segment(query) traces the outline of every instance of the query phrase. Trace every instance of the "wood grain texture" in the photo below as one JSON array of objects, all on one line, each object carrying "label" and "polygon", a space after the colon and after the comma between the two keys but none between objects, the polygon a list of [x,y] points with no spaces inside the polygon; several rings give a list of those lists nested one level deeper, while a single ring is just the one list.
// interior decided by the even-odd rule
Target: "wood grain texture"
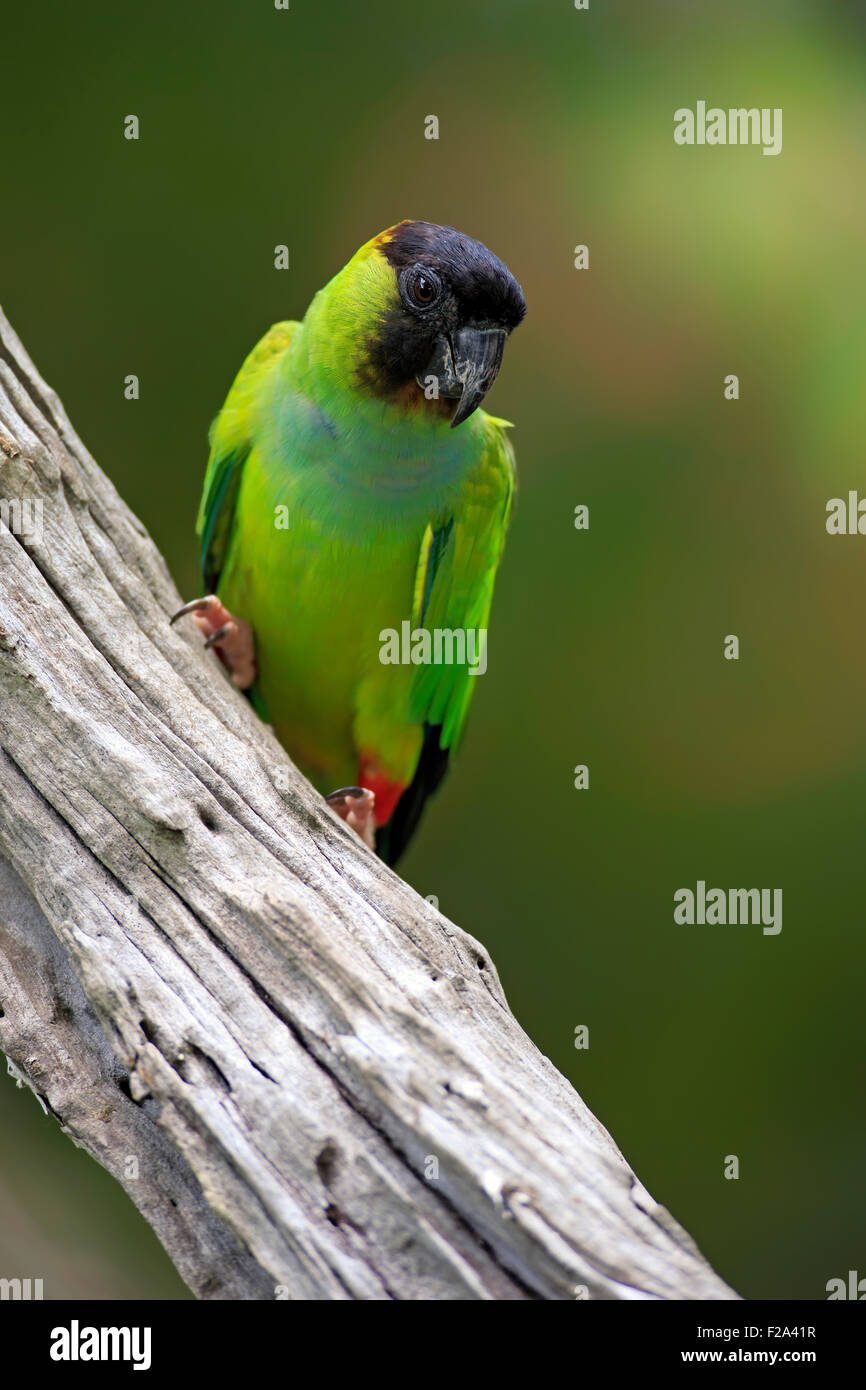
[{"label": "wood grain texture", "polygon": [[402,1299],[729,1299],[737,1296],[714,1274],[684,1230],[646,1192],[599,1121],[515,1022],[486,949],[423,900],[361,845],[299,774],[187,625],[167,622],[181,601],[156,547],[76,437],[61,406],[0,313],[0,500],[41,503],[41,535],[0,526],[0,920],[0,1047],[73,1138],[124,1184],[193,1291],[203,1298]]}]

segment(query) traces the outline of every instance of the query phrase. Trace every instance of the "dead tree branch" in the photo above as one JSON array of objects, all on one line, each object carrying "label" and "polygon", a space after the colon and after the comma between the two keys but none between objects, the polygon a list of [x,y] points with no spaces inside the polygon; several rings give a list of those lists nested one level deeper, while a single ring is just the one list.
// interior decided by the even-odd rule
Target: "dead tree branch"
[{"label": "dead tree branch", "polygon": [[366,850],[315,794],[196,638],[167,624],[181,600],[154,545],[74,434],[65,414],[0,313],[0,629],[0,1007],[0,1043],[14,1067],[71,1135],[124,1184],[194,1292],[205,1298],[404,1299],[733,1299],[677,1223],[650,1197],[579,1096],[517,1026],[484,947],[444,918]]}]

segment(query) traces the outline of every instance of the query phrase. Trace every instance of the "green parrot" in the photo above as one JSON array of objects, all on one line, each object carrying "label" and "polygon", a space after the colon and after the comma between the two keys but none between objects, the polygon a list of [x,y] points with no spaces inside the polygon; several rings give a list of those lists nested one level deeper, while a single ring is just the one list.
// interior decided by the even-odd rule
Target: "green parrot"
[{"label": "green parrot", "polygon": [[371,847],[393,865],[406,845],[460,738],[478,675],[485,669],[488,614],[514,495],[515,475],[507,423],[477,409],[499,371],[506,336],[526,314],[522,290],[505,265],[479,242],[447,226],[405,220],[369,240],[313,299],[302,322],[274,324],[245,361],[214,424],[197,527],[207,596],[184,606],[173,620],[188,612],[303,773]]}]

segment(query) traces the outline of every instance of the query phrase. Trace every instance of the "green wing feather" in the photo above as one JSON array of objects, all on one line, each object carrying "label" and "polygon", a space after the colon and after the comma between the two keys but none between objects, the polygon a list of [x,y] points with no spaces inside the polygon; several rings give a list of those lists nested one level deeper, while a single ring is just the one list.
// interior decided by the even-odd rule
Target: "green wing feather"
[{"label": "green wing feather", "polygon": [[255,436],[257,413],[265,377],[274,369],[286,351],[299,324],[290,320],[274,324],[247,357],[211,430],[210,440],[211,446],[197,523],[197,532],[201,539],[201,565],[205,586],[209,592],[217,587],[232,535],[235,506],[244,463],[251,450]]},{"label": "green wing feather", "polygon": [[[476,634],[487,628],[496,574],[502,554],[515,491],[514,455],[501,421],[489,418],[488,442],[478,467],[469,475],[460,503],[451,516],[436,519],[422,545],[424,583],[416,582],[416,625],[432,630],[473,630]],[[459,740],[478,675],[473,676],[467,663],[418,666],[411,696],[411,718],[441,729],[440,746],[453,749]]]},{"label": "green wing feather", "polygon": [[[513,505],[516,482],[513,452],[504,430],[508,423],[488,417],[488,441],[480,463],[470,476],[459,507],[429,523],[420,547],[413,611],[413,626],[428,629],[487,629],[494,584]],[[467,665],[419,665],[410,693],[410,718],[422,725],[423,734],[420,752],[411,783],[399,801],[391,820],[377,831],[377,852],[393,866],[403,853],[419,821],[426,800],[442,781],[452,749],[459,743],[478,676],[470,675]]]}]

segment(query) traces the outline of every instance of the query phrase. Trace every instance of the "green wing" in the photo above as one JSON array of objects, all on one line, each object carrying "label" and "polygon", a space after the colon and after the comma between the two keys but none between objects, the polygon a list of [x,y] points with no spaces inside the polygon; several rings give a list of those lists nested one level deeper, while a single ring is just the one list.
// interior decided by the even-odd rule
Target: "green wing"
[{"label": "green wing", "polygon": [[[487,628],[495,579],[512,510],[516,482],[513,451],[505,433],[506,422],[489,418],[488,442],[480,464],[470,476],[460,503],[453,513],[436,519],[429,525],[422,542],[415,587],[412,628],[479,631]],[[423,743],[412,781],[400,800],[390,821],[377,832],[377,851],[390,864],[395,864],[408,844],[427,799],[443,779],[451,752],[458,744],[479,675],[470,675],[468,664],[419,665],[410,693],[410,717],[423,725]]]},{"label": "green wing", "polygon": [[247,357],[211,430],[210,451],[196,528],[201,540],[201,566],[206,589],[209,593],[217,587],[231,536],[237,495],[244,463],[252,447],[258,406],[265,380],[286,351],[299,324],[289,321],[274,324]]},{"label": "green wing", "polygon": [[[430,527],[421,552],[425,579],[416,583],[416,611],[413,624],[431,631],[473,632],[477,645],[479,633],[487,629],[495,580],[504,545],[515,492],[514,455],[501,421],[489,419],[488,443],[479,465],[468,478],[458,509]],[[471,674],[469,663],[419,665],[411,694],[411,717],[441,729],[440,746],[451,750],[459,742],[474,688],[480,676]]]}]

